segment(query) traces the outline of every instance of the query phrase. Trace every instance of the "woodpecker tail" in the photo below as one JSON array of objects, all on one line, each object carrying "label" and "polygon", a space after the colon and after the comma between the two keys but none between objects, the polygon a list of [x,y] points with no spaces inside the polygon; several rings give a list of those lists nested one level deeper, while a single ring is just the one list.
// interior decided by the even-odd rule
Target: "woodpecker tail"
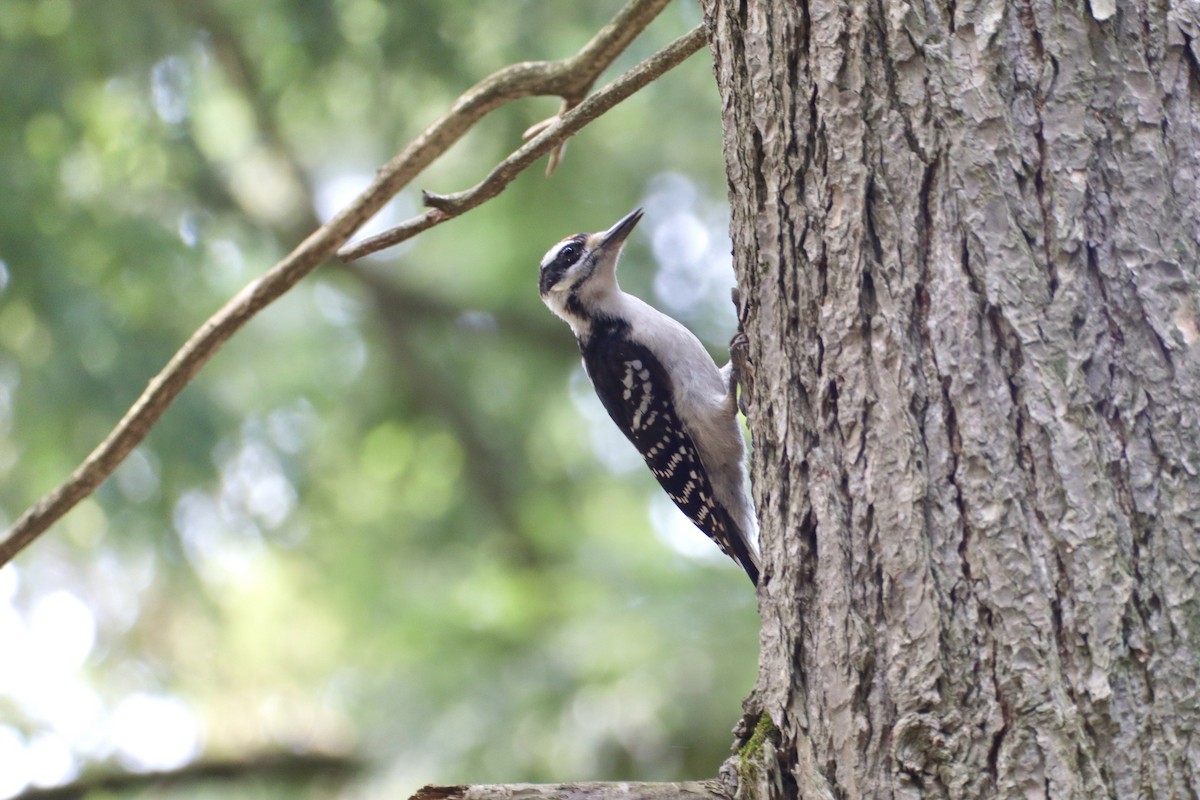
[{"label": "woodpecker tail", "polygon": [[750,548],[744,538],[739,536],[734,539],[741,545],[740,552],[732,555],[733,559],[744,569],[754,585],[758,586],[760,571],[759,560],[757,552]]},{"label": "woodpecker tail", "polygon": [[741,566],[757,587],[761,570],[759,555],[749,536],[725,508],[718,506],[713,514],[709,515],[700,514],[699,518],[693,517],[693,521],[718,545],[723,552]]}]

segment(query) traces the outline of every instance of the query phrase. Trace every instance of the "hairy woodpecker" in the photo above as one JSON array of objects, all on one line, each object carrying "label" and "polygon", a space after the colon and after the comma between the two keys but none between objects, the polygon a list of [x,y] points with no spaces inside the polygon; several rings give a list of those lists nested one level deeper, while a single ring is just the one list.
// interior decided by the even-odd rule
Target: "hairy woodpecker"
[{"label": "hairy woodpecker", "polygon": [[756,522],[745,486],[744,439],[737,421],[736,379],[731,362],[720,370],[698,339],[680,323],[619,288],[615,270],[623,244],[644,213],[638,208],[604,232],[568,236],[549,250],[540,263],[539,290],[544,303],[571,326],[581,350],[584,366],[605,409],[626,437],[637,447],[654,476],[677,506],[730,557],[743,568],[756,585],[759,577]]}]

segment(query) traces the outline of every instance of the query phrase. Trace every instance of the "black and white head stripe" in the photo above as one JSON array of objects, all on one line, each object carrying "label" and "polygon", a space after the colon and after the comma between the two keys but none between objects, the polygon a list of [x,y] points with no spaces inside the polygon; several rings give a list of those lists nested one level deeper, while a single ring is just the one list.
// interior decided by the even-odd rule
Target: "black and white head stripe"
[{"label": "black and white head stripe", "polygon": [[542,259],[539,277],[539,290],[543,295],[560,282],[567,271],[579,261],[586,251],[587,234],[580,233],[566,238],[553,247]]}]

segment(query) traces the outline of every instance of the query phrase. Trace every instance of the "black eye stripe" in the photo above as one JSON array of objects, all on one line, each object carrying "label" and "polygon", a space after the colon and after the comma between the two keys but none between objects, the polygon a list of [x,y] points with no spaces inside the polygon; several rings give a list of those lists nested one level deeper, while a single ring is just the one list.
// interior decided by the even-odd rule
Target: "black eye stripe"
[{"label": "black eye stripe", "polygon": [[587,234],[577,234],[562,241],[559,248],[552,261],[544,264],[540,271],[539,280],[539,287],[542,295],[561,282],[567,271],[581,260],[586,250]]},{"label": "black eye stripe", "polygon": [[555,259],[553,264],[557,269],[564,270],[577,262],[584,251],[584,238],[581,234],[570,238],[566,245],[562,247]]}]

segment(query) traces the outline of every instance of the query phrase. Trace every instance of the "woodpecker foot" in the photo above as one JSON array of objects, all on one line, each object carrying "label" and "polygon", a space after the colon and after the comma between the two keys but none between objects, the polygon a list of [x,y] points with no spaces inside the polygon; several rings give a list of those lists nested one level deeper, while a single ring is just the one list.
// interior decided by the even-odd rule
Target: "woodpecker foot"
[{"label": "woodpecker foot", "polygon": [[753,406],[754,366],[749,356],[749,339],[743,331],[739,330],[732,338],[729,345],[731,370],[729,374],[731,394],[737,392],[737,385],[741,385],[741,391],[737,398],[737,407],[749,418],[749,411]]},{"label": "woodpecker foot", "polygon": [[738,325],[737,333],[732,337],[729,346],[733,376],[741,384],[741,393],[738,399],[738,407],[747,418],[754,404],[754,366],[749,354],[749,340],[744,331],[749,309],[743,304],[738,286],[731,288],[731,298],[736,310]]}]

